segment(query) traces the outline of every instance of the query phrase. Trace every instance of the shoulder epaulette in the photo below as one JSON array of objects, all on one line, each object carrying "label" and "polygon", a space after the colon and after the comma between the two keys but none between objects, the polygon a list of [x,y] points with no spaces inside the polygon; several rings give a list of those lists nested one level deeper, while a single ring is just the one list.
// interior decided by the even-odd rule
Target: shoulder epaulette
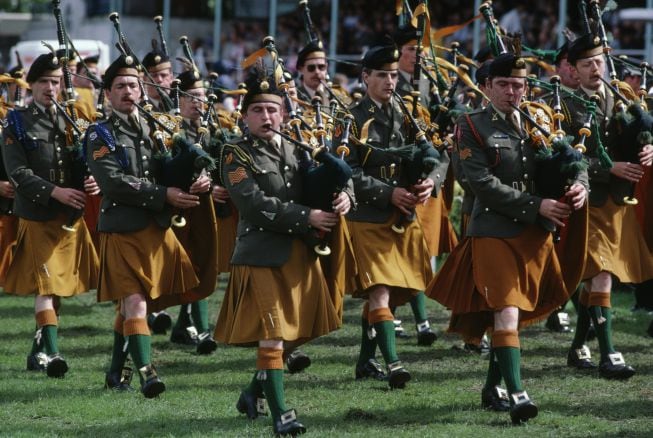
[{"label": "shoulder epaulette", "polygon": [[9,111],[7,115],[7,125],[14,134],[19,143],[27,150],[35,150],[38,146],[38,142],[28,137],[23,123],[23,120],[19,113],[25,111],[25,109],[20,109],[16,108]]}]

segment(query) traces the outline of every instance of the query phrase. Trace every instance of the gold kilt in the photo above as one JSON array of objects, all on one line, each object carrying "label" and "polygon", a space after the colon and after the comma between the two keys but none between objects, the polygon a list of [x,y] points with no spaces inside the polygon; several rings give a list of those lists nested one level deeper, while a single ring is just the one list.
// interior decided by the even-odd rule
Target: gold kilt
[{"label": "gold kilt", "polygon": [[[164,229],[153,222],[144,229],[130,233],[100,233],[100,274],[98,290],[98,302],[117,300],[136,293],[142,294],[151,301],[164,295],[179,293],[192,289],[199,283],[187,254],[170,229]],[[148,311],[152,311],[148,301]]]},{"label": "gold kilt", "polygon": [[74,223],[75,232],[68,232],[61,227],[68,223],[67,215],[62,214],[55,219],[45,222],[41,222],[19,219],[16,243],[11,263],[7,271],[4,288],[5,292],[20,295],[54,295],[64,297],[77,295],[97,287],[98,279],[98,258],[83,219],[79,219]]},{"label": "gold kilt", "polygon": [[392,224],[397,222],[399,215],[396,211],[386,223],[375,223],[347,221],[352,243],[357,269],[357,274],[346,292],[356,297],[367,298],[367,290],[371,287],[377,285],[385,285],[401,290],[396,290],[391,293],[391,306],[396,306],[404,304],[418,291],[422,291],[431,280],[433,276],[430,264],[428,248],[420,225],[418,220],[404,224],[405,230],[404,234],[398,234],[391,229]]},{"label": "gold kilt", "polygon": [[195,287],[182,293],[169,294],[161,296],[151,303],[149,308],[153,311],[158,311],[176,305],[194,302],[206,298],[215,291],[218,274],[217,254],[218,246],[216,220],[213,202],[209,194],[200,195],[200,205],[183,211],[183,215],[187,222],[184,227],[173,227],[172,230],[191,261],[196,275],[200,283]]},{"label": "gold kilt", "polygon": [[636,185],[636,190],[635,195],[639,202],[636,207],[637,216],[642,229],[645,240],[651,252],[653,252],[653,167],[646,167],[644,175]]},{"label": "gold kilt", "polygon": [[461,333],[464,337],[481,337],[487,329],[494,326],[494,311],[509,307],[520,308],[520,328],[543,319],[568,298],[568,292],[563,280],[558,259],[553,249],[552,237],[547,231],[536,225],[529,225],[518,237],[505,239],[482,237],[465,239],[451,254],[434,280],[429,284],[425,294],[452,310],[449,331]]},{"label": "gold kilt", "polygon": [[434,257],[442,254],[451,252],[458,242],[457,238],[449,220],[447,207],[443,197],[440,196],[436,198],[430,197],[425,204],[418,204],[415,210],[417,217],[422,229],[429,253],[429,256]]},{"label": "gold kilt", "polygon": [[584,277],[584,270],[587,258],[588,230],[589,207],[586,202],[581,209],[572,213],[565,227],[560,227],[560,241],[554,245],[561,267],[564,281],[568,291],[573,292]]},{"label": "gold kilt", "polygon": [[589,218],[588,254],[583,278],[590,279],[602,271],[606,271],[616,276],[622,283],[640,283],[653,278],[653,255],[646,244],[636,217],[635,207],[631,206],[617,206],[610,197],[602,207],[590,207]]},{"label": "gold kilt", "polygon": [[18,218],[13,215],[0,215],[0,286],[4,285],[6,274],[13,256],[13,246],[16,241],[18,226]]},{"label": "gold kilt", "polygon": [[229,209],[229,214],[224,217],[218,217],[217,220],[218,244],[218,273],[230,272],[231,268],[231,258],[234,250],[237,232],[238,218],[238,212],[235,206],[231,201],[227,201],[225,208]]},{"label": "gold kilt", "polygon": [[263,340],[306,341],[326,334],[340,327],[341,321],[333,304],[320,264],[312,250],[296,238],[292,244],[291,254],[288,261],[282,266],[277,268],[242,265],[233,265],[231,274],[216,326],[215,339],[228,344],[248,344]]}]

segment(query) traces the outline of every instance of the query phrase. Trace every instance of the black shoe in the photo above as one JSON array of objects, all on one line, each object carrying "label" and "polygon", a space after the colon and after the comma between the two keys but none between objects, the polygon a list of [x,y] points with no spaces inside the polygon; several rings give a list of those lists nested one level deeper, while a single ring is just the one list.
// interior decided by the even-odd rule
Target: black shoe
[{"label": "black shoe", "polygon": [[623,380],[629,379],[631,377],[635,374],[635,370],[630,366],[626,365],[621,353],[611,353],[607,361],[601,362],[599,366],[599,373],[600,377],[608,379]]},{"label": "black shoe", "polygon": [[647,330],[648,335],[651,337],[653,337],[653,320],[652,320]]},{"label": "black shoe", "polygon": [[558,312],[553,312],[548,318],[546,322],[545,327],[549,330],[558,333],[569,333],[572,331],[569,325],[569,315],[565,312],[560,311]]},{"label": "black shoe", "polygon": [[153,334],[166,334],[167,330],[170,330],[172,326],[172,319],[168,313],[164,311],[153,313],[148,315],[147,319],[148,325],[152,331]]},{"label": "black shoe", "polygon": [[209,332],[205,332],[200,334],[197,339],[198,341],[196,350],[199,355],[207,355],[213,353],[217,348],[217,343],[212,337]]},{"label": "black shoe", "polygon": [[532,418],[535,418],[538,414],[538,409],[535,403],[531,401],[526,392],[522,391],[511,395],[513,402],[512,406],[510,408],[510,416],[513,424],[519,424],[527,421]]},{"label": "black shoe", "polygon": [[410,381],[411,377],[410,373],[403,367],[400,361],[396,361],[388,365],[388,382],[391,389],[403,389],[408,381]]},{"label": "black shoe", "polygon": [[59,378],[63,378],[68,370],[68,366],[65,360],[57,353],[47,357],[46,372],[48,377]]},{"label": "black shoe", "polygon": [[364,379],[369,378],[381,381],[385,380],[387,376],[382,367],[380,363],[375,359],[371,357],[363,366],[356,365],[355,376],[356,380]]},{"label": "black shoe", "polygon": [[29,371],[45,371],[47,363],[47,354],[40,352],[35,354],[27,356],[27,360],[26,369]]},{"label": "black shoe", "polygon": [[280,420],[275,421],[274,426],[274,433],[278,436],[284,436],[288,435],[295,436],[306,432],[306,427],[301,423],[297,421],[296,417],[296,413],[294,409],[291,409],[281,414]]},{"label": "black shoe", "polygon": [[402,321],[400,320],[394,319],[396,320],[393,320],[395,335],[396,338],[409,338],[410,336],[405,330],[402,325]]},{"label": "black shoe", "polygon": [[174,343],[185,345],[198,345],[198,336],[196,328],[194,326],[190,326],[183,329],[179,329],[175,327],[171,332],[170,341]]},{"label": "black shoe", "polygon": [[110,372],[106,373],[105,378],[105,389],[110,389],[121,392],[134,391],[130,384],[133,374],[131,367],[124,367],[120,372]]},{"label": "black shoe", "polygon": [[498,412],[506,412],[510,410],[510,400],[507,391],[499,386],[495,386],[490,388],[483,388],[481,396],[481,404],[483,408]]},{"label": "black shoe", "polygon": [[243,414],[246,414],[248,418],[254,420],[260,415],[267,415],[265,408],[265,399],[263,395],[258,397],[255,395],[245,391],[241,391],[241,393],[236,405],[237,411]]},{"label": "black shoe", "polygon": [[288,371],[292,374],[300,372],[307,368],[311,365],[311,360],[309,356],[299,350],[294,350],[286,359],[286,364]]},{"label": "black shoe", "polygon": [[158,376],[153,366],[154,365],[149,364],[139,369],[142,384],[141,387],[141,391],[146,398],[154,398],[158,396],[165,391],[165,385]]},{"label": "black shoe", "polygon": [[589,370],[594,369],[598,366],[591,361],[591,354],[589,349],[585,344],[579,349],[570,349],[568,353],[567,360],[567,365],[581,370]]},{"label": "black shoe", "polygon": [[417,344],[421,346],[430,346],[437,340],[437,336],[435,332],[431,329],[428,320],[421,323],[417,324]]}]

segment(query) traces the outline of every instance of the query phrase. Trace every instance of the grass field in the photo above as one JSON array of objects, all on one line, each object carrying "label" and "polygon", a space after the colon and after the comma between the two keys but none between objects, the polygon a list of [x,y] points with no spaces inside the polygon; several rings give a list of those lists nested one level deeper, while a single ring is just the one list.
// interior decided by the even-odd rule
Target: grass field
[{"label": "grass field", "polygon": [[[311,356],[313,364],[305,373],[285,376],[287,405],[297,409],[298,415],[312,436],[381,436],[386,437],[459,436],[556,436],[569,437],[606,436],[632,437],[653,435],[653,370],[652,339],[644,334],[651,317],[644,313],[631,313],[632,297],[627,292],[615,294],[615,344],[638,373],[628,382],[603,381],[595,375],[582,375],[566,367],[566,352],[572,335],[552,334],[539,324],[522,332],[523,360],[522,373],[527,391],[540,407],[540,415],[525,426],[512,427],[508,415],[483,411],[479,406],[487,362],[478,356],[452,349],[458,338],[444,334],[431,348],[417,347],[415,337],[398,341],[398,353],[414,377],[405,390],[390,391],[383,382],[354,381],[354,364],[358,353],[360,301],[346,300],[344,328],[303,348]],[[64,301],[61,313],[59,346],[71,369],[64,379],[48,379],[44,374],[24,371],[33,332],[33,299],[0,295],[0,436],[32,437],[61,436],[107,437],[112,436],[271,436],[272,430],[269,418],[248,421],[234,407],[241,387],[250,380],[255,364],[255,350],[221,346],[212,356],[196,356],[193,349],[173,345],[161,334],[153,337],[153,360],[168,389],[159,399],[145,400],[139,392],[115,393],[103,389],[104,372],[108,366],[112,337],[113,305],[95,303],[94,293]],[[447,312],[429,299],[432,322],[441,332],[447,321]],[[216,292],[210,299],[211,320],[215,321],[222,294]],[[412,333],[412,319],[408,305],[397,312]],[[596,340],[590,346],[598,356]]]}]

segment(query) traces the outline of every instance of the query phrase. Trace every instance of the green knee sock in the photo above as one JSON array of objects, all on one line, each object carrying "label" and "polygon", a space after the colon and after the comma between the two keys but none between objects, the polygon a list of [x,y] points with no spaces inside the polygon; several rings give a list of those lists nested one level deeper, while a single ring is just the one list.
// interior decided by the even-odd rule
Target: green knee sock
[{"label": "green knee sock", "polygon": [[191,304],[181,304],[180,307],[179,315],[174,327],[174,330],[179,331],[179,330],[184,331],[188,327],[192,325],[190,317],[189,311]]},{"label": "green knee sock", "polygon": [[128,350],[136,367],[137,370],[151,363],[151,335],[140,335],[136,334],[128,336]]},{"label": "green knee sock", "polygon": [[377,346],[377,342],[376,338],[370,339],[368,335],[369,324],[367,318],[361,318],[361,330],[362,328],[360,351],[358,360],[357,365],[362,366],[375,356]]},{"label": "green knee sock", "polygon": [[283,412],[287,411],[285,404],[285,397],[283,383],[283,370],[278,369],[259,370],[258,377],[265,377],[265,379],[259,381],[262,387],[272,416],[273,421],[277,421]]},{"label": "green knee sock", "polygon": [[255,372],[253,377],[249,384],[243,389],[245,392],[256,395],[258,397],[262,396],[263,390],[261,383],[258,379],[258,372]]},{"label": "green knee sock", "polygon": [[513,347],[498,347],[494,349],[496,357],[497,357],[502,376],[505,381],[508,392],[511,394],[518,392],[523,391],[520,373],[520,349]]},{"label": "green knee sock", "polygon": [[580,305],[579,300],[580,294],[584,287],[582,283],[581,283],[575,291],[570,298],[570,300],[572,303],[577,313]]},{"label": "green knee sock", "polygon": [[410,301],[410,305],[412,309],[414,316],[416,324],[420,324],[427,320],[426,308],[425,303],[426,301],[424,292],[419,292],[418,294],[413,296]]},{"label": "green knee sock", "polygon": [[127,357],[128,353],[125,349],[125,337],[120,333],[114,331],[114,340],[112,350],[111,362],[109,372],[112,373],[117,373],[121,372]]},{"label": "green knee sock", "polygon": [[494,348],[491,348],[489,356],[489,360],[488,371],[485,384],[486,389],[492,388],[501,384],[502,377],[501,372],[497,358],[495,353]]},{"label": "green knee sock", "polygon": [[46,325],[41,327],[41,343],[43,344],[46,354],[51,355],[59,352],[57,342],[57,325]]},{"label": "green knee sock", "polygon": [[594,325],[598,342],[599,343],[601,362],[604,362],[608,360],[608,355],[616,352],[612,343],[612,333],[611,326],[612,312],[610,308],[595,306],[590,306],[588,311]]},{"label": "green knee sock", "polygon": [[577,319],[576,330],[571,346],[572,349],[579,349],[585,344],[587,333],[589,329],[590,325],[590,315],[587,307],[579,303],[578,302],[577,313]]},{"label": "green knee sock", "polygon": [[206,299],[201,300],[191,304],[191,310],[192,320],[199,334],[209,331],[208,316],[208,303]]},{"label": "green knee sock", "polygon": [[386,364],[390,364],[399,360],[396,351],[394,328],[394,323],[391,321],[382,321],[374,323],[374,327],[377,333],[376,337],[378,346],[382,353]]}]

